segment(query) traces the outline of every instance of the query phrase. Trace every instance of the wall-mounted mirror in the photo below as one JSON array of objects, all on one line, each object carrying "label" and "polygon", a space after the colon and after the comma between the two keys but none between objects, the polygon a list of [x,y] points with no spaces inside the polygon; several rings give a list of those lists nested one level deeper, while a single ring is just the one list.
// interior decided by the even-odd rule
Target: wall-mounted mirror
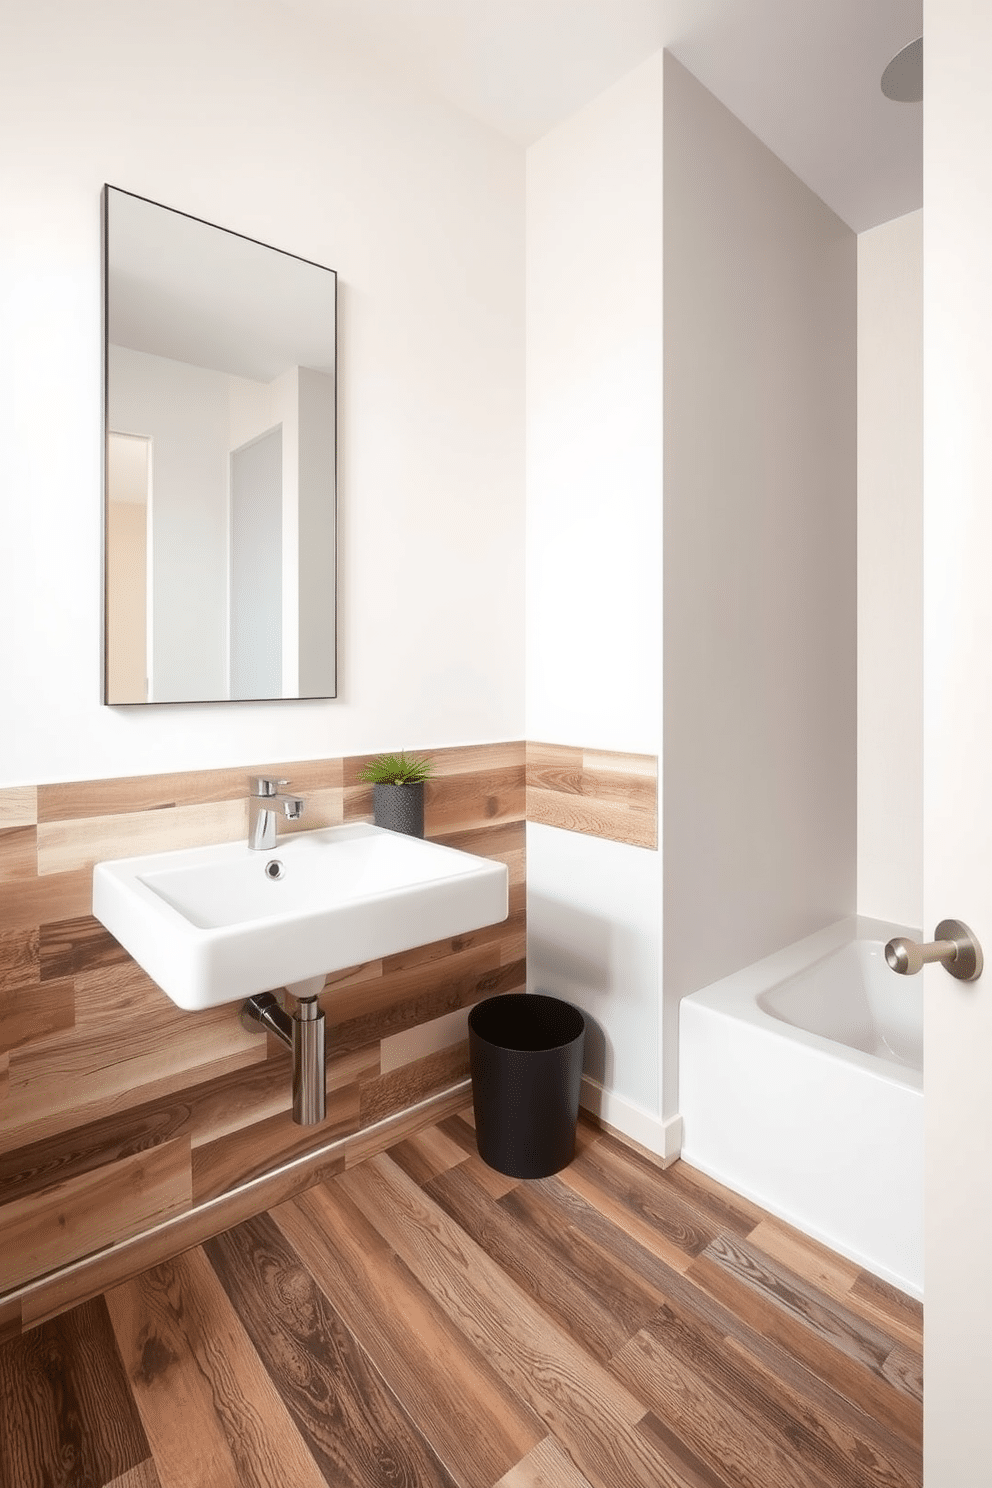
[{"label": "wall-mounted mirror", "polygon": [[104,191],[105,390],[105,561],[104,702],[111,704],[333,697],[335,693],[335,405],[336,275],[333,271],[108,185]]}]

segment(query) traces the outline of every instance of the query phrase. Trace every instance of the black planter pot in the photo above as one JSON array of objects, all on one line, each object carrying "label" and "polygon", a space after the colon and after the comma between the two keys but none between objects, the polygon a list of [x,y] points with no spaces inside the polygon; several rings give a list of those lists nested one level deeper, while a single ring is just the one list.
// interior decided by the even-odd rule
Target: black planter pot
[{"label": "black planter pot", "polygon": [[424,782],[407,784],[388,784],[378,783],[373,785],[374,822],[377,826],[397,832],[424,838]]}]

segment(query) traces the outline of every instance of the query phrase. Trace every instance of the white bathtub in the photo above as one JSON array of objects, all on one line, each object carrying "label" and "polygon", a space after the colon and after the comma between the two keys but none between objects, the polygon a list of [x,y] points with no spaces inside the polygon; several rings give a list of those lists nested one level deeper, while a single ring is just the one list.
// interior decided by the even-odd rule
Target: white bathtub
[{"label": "white bathtub", "polygon": [[682,1000],[680,1014],[679,1070],[684,1160],[913,1296],[923,1296],[923,978],[897,976],[884,962],[884,943],[894,935],[920,932],[860,917],[839,923]]}]

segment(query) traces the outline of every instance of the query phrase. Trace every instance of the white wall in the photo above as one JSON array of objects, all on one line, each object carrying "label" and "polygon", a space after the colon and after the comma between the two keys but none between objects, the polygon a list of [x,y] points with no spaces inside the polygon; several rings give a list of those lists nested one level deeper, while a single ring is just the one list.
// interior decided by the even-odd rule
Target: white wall
[{"label": "white wall", "polygon": [[558,996],[581,1007],[588,1015],[584,1067],[587,1078],[582,1101],[610,1124],[659,1152],[666,1144],[660,1123],[659,1040],[660,1036],[661,854],[537,824],[527,825],[528,925],[528,977],[530,989]]},{"label": "white wall", "polygon": [[532,987],[570,993],[594,1018],[601,1078],[621,1111],[614,1124],[661,1150],[671,1145],[677,1108],[677,1016],[681,996],[855,909],[856,243],[855,235],[671,57],[658,54],[532,148],[528,157],[528,738],[661,754],[662,855],[533,828],[527,837]]},{"label": "white wall", "polygon": [[660,52],[531,148],[527,160],[527,727],[531,739],[657,754],[660,744],[660,590],[662,439],[662,61]]},{"label": "white wall", "polygon": [[922,210],[860,234],[858,244],[858,913],[916,927],[922,924],[923,837],[922,590],[923,453]]},{"label": "white wall", "polygon": [[[527,737],[538,741],[659,754],[661,721],[662,218],[662,59],[658,54],[531,147],[527,166]],[[590,1017],[583,1101],[598,1107],[604,1119],[660,1152],[667,1141],[659,1120],[659,959],[661,868],[659,853],[540,826],[528,827],[528,972],[530,989],[550,991],[580,1005]]]},{"label": "white wall", "polygon": [[677,1005],[681,997],[855,910],[856,796],[856,237],[850,230],[670,55],[665,70],[664,858],[665,1101],[674,1090]]},{"label": "white wall", "polygon": [[[9,722],[0,735],[0,784],[106,776],[523,736],[523,151],[445,105],[375,75],[310,22],[260,0],[97,0],[83,7],[39,0],[30,6],[6,7],[0,23],[0,131],[11,142],[2,165],[0,396],[7,432],[0,453],[8,568],[0,592],[0,662],[0,690]],[[116,710],[100,706],[100,189],[105,180],[332,267],[339,271],[340,694],[338,701]]]}]

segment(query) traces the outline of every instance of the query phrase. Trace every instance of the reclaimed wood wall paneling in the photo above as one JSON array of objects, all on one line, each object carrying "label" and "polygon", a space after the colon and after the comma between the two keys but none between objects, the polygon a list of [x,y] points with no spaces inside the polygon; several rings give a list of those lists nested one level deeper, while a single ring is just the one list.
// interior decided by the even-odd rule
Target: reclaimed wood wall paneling
[{"label": "reclaimed wood wall paneling", "polygon": [[541,743],[526,743],[526,814],[529,821],[650,849],[658,848],[657,760],[655,756],[628,754]]},{"label": "reclaimed wood wall paneling", "polygon": [[192,1202],[189,1141],[180,1138],[137,1153],[3,1206],[3,1244],[0,1248],[0,1288],[6,1291],[78,1258],[153,1227],[165,1219],[188,1210]]},{"label": "reclaimed wood wall paneling", "polygon": [[[308,803],[299,830],[371,816],[371,792],[356,781],[361,759],[326,760],[1,790],[0,809],[0,1246],[9,1264],[0,1273],[0,1327],[21,1326],[23,1309],[9,1303],[10,1287],[56,1296],[63,1269],[93,1253],[107,1285],[120,1242],[186,1218],[264,1174],[383,1122],[455,1085],[463,1089],[467,1063],[466,1043],[408,1059],[383,1076],[378,1052],[382,1038],[478,1000],[494,989],[524,984],[524,746],[515,743],[436,751],[439,773],[428,812],[427,835],[507,862],[511,875],[511,918],[503,924],[334,974],[321,997],[329,1022],[328,1119],[314,1130],[292,1124],[289,1059],[281,1043],[243,1030],[236,1004],[192,1015],[175,1008],[90,914],[92,864],[100,859],[245,835],[249,775],[288,777]],[[110,1229],[100,1229],[92,1195],[98,1194]]]},{"label": "reclaimed wood wall paneling", "polygon": [[[414,1103],[464,1099],[468,1047],[464,1039],[424,1054],[404,1033],[465,1010],[482,997],[525,983],[525,816],[533,819],[651,847],[656,844],[657,762],[651,758],[512,742],[432,750],[438,773],[426,789],[425,814],[428,837],[508,864],[511,914],[504,923],[333,974],[321,998],[329,1021],[328,1121],[313,1132],[292,1125],[288,1061],[281,1043],[244,1034],[235,1006],[189,1017],[172,1006],[90,914],[92,864],[101,858],[191,845],[244,834],[248,776],[286,776],[307,801],[306,816],[285,831],[371,818],[371,788],[357,780],[365,756],[0,790],[0,1239],[21,1235],[35,1262],[20,1291],[0,1298],[0,1333],[20,1330],[94,1293],[86,1271],[108,1286],[131,1254],[158,1259],[256,1210],[254,1193],[274,1173],[276,1195],[305,1189],[306,1154],[341,1148],[338,1156],[313,1159],[331,1172],[381,1149],[380,1123],[391,1129]],[[165,1198],[152,1178],[127,1200],[130,1215],[89,1262],[76,1263],[108,1240],[78,1220],[94,1192],[133,1191],[135,1174],[155,1174],[167,1150],[171,1186]],[[380,1068],[379,1048],[383,1038],[392,1039],[389,1069]],[[51,1245],[52,1224],[67,1237]]]},{"label": "reclaimed wood wall paneling", "polygon": [[403,1111],[381,1123],[337,1140],[169,1220],[164,1223],[28,1285],[0,1300],[0,1336],[30,1329],[205,1240],[265,1210],[297,1196],[316,1184],[382,1151],[396,1141],[460,1110],[470,1096],[467,1082],[463,1082],[436,1095],[413,1111]]},{"label": "reclaimed wood wall paneling", "polygon": [[0,787],[0,830],[20,826],[30,826],[36,824],[38,817],[38,788],[34,786]]}]

